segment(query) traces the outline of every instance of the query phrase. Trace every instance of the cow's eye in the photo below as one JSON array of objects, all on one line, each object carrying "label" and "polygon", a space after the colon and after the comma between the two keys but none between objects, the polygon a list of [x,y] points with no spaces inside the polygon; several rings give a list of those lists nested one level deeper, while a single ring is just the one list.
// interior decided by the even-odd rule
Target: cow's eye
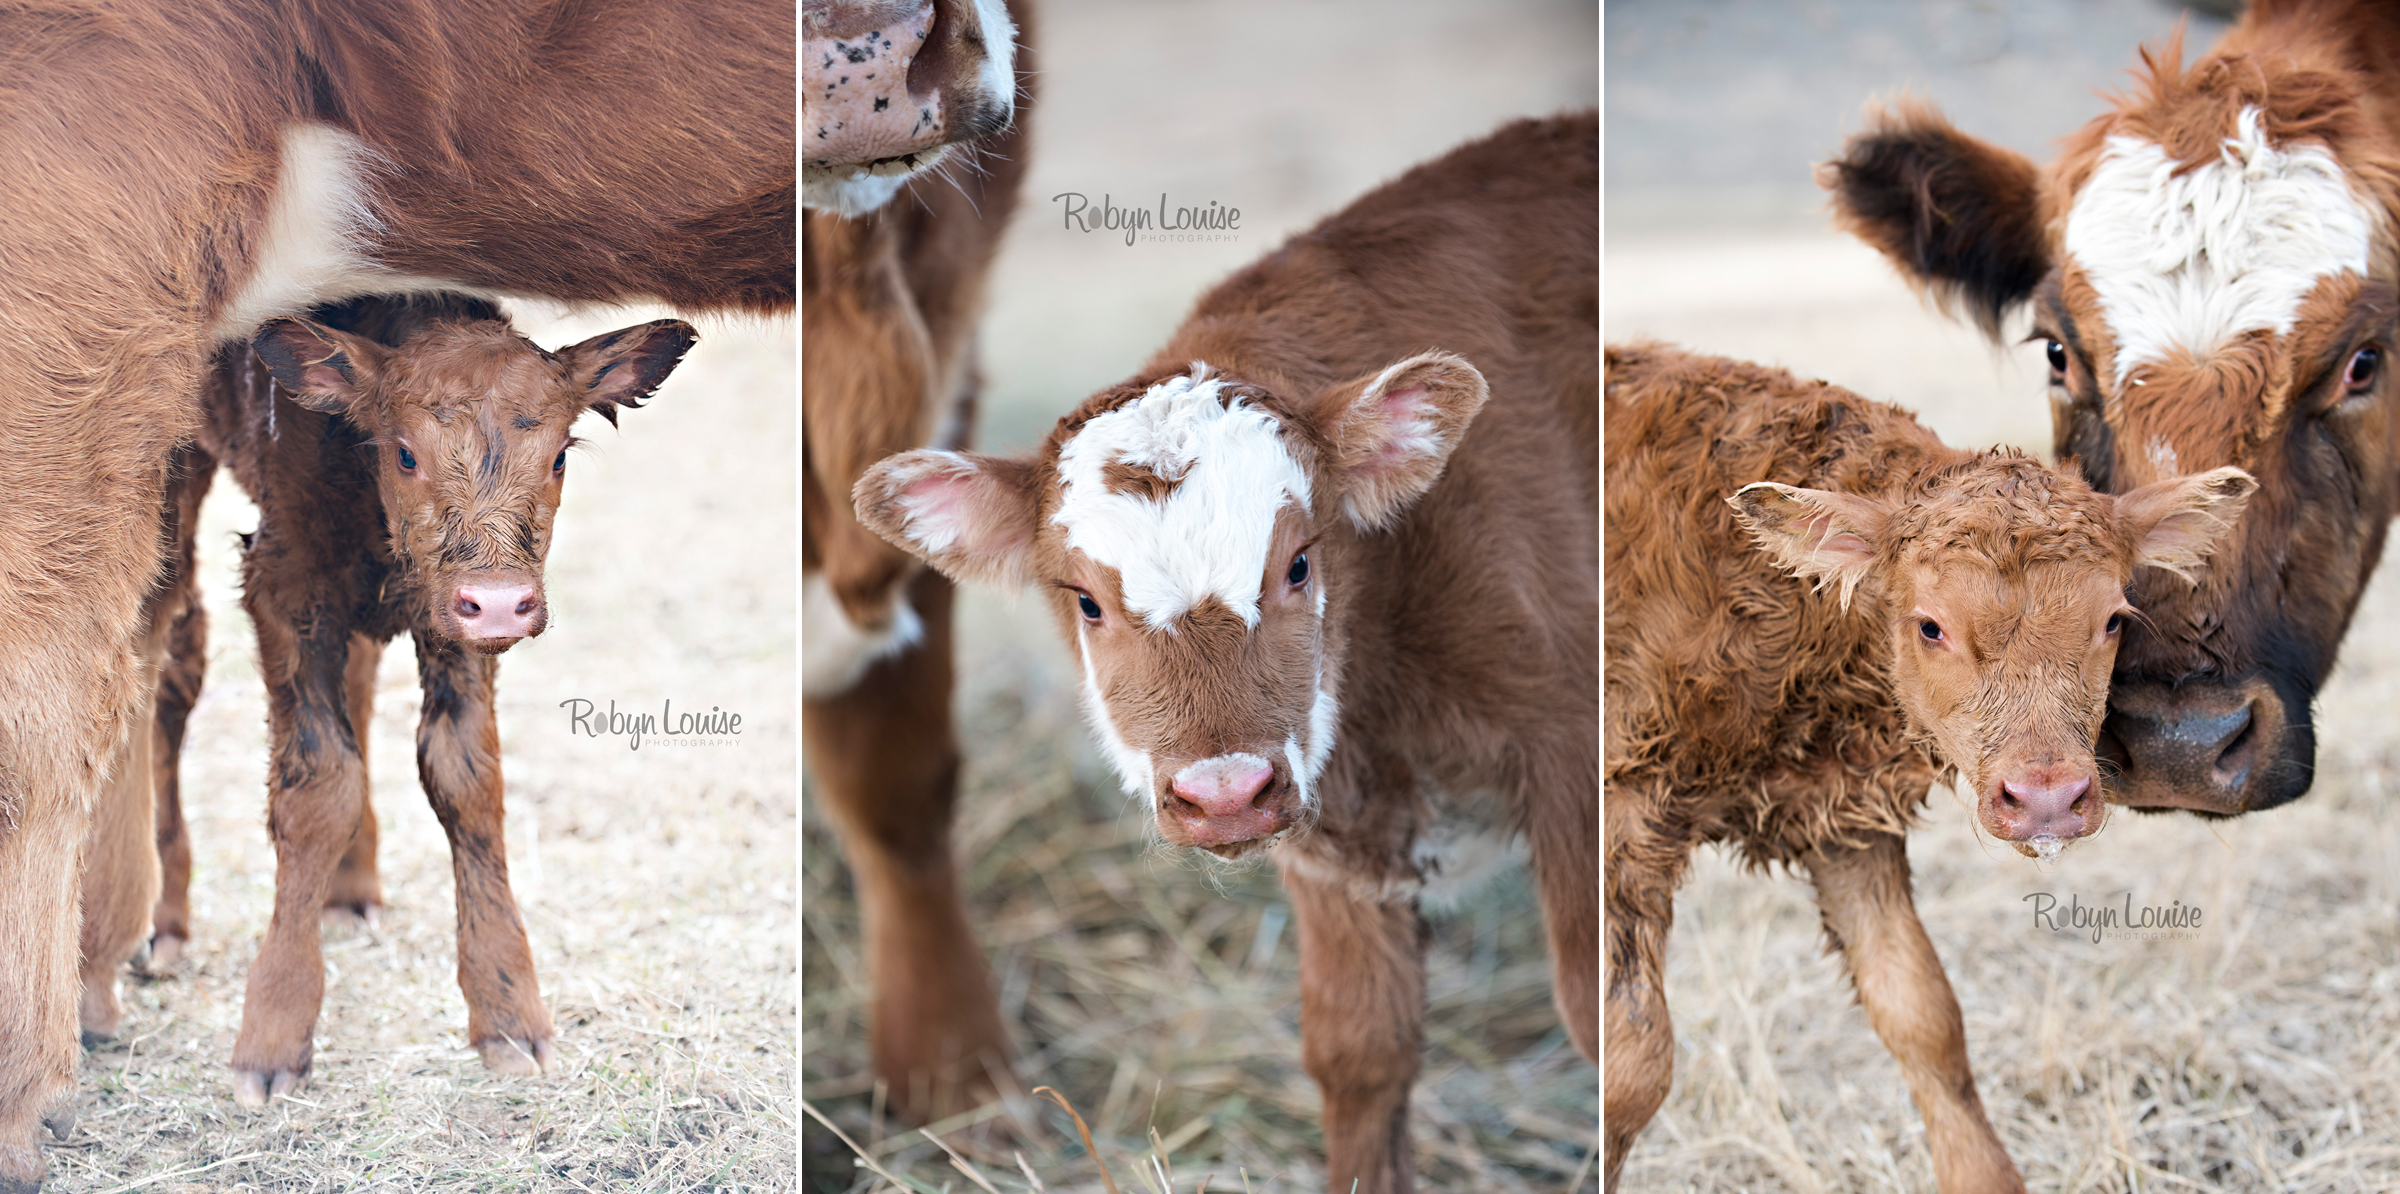
[{"label": "cow's eye", "polygon": [[2345,369],[2344,380],[2345,387],[2352,392],[2363,390],[2373,382],[2380,368],[2380,350],[2374,347],[2363,347],[2354,353]]},{"label": "cow's eye", "polygon": [[2064,345],[2056,339],[2046,340],[2045,351],[2053,382],[2064,382],[2068,367],[2068,357]]},{"label": "cow's eye", "polygon": [[566,462],[567,453],[563,448],[557,455],[553,462],[553,473],[562,473]]},{"label": "cow's eye", "polygon": [[1936,621],[1929,619],[1920,620],[1919,630],[1922,637],[1929,642],[1940,642],[1943,637],[1943,630]]},{"label": "cow's eye", "polygon": [[2116,635],[2122,630],[2125,620],[2124,615],[2120,613],[2111,615],[2105,624],[2104,632],[2109,635]]},{"label": "cow's eye", "polygon": [[1102,616],[1101,609],[1089,593],[1077,593],[1077,603],[1080,611],[1087,620],[1098,622]]},{"label": "cow's eye", "polygon": [[1309,562],[1304,552],[1295,557],[1287,574],[1287,582],[1295,588],[1305,584],[1309,575]]},{"label": "cow's eye", "polygon": [[413,453],[406,446],[400,446],[397,451],[398,462],[403,471],[412,472],[417,471],[418,463]]}]

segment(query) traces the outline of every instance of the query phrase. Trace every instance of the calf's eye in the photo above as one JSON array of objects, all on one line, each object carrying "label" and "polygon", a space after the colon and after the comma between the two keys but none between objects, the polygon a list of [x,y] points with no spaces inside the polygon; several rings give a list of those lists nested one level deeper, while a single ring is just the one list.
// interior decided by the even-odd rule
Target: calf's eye
[{"label": "calf's eye", "polygon": [[1309,575],[1309,562],[1304,552],[1294,558],[1287,575],[1287,582],[1294,587],[1298,587],[1306,583]]},{"label": "calf's eye", "polygon": [[2364,347],[2355,352],[2345,370],[2344,385],[2353,391],[2362,389],[2373,381],[2380,368],[2380,351],[2373,347]]},{"label": "calf's eye", "polygon": [[1939,642],[1943,635],[1942,629],[1937,622],[1929,619],[1920,620],[1919,628],[1921,636],[1928,642]]},{"label": "calf's eye", "polygon": [[562,449],[555,458],[553,464],[553,473],[563,472],[564,466],[566,462],[566,450]]},{"label": "calf's eye", "polygon": [[2116,635],[2122,630],[2125,620],[2123,614],[2115,614],[2108,619],[2104,628],[2105,633],[2109,635]]},{"label": "calf's eye", "polygon": [[418,464],[414,455],[406,446],[398,447],[397,456],[399,465],[404,471],[413,472],[417,470]]},{"label": "calf's eye", "polygon": [[1078,593],[1077,598],[1078,609],[1087,620],[1098,622],[1102,616],[1102,611],[1093,598],[1087,593]]},{"label": "calf's eye", "polygon": [[2054,380],[2062,380],[2067,372],[2068,360],[2066,349],[2060,341],[2053,339],[2046,341],[2046,358]]}]

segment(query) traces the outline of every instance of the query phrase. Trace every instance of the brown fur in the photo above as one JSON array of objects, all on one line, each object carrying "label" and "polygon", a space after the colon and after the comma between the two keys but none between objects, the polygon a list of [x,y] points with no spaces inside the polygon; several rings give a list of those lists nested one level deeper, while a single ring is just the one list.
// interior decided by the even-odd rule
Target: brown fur
[{"label": "brown fur", "polygon": [[[1275,845],[1301,931],[1304,1063],[1324,1094],[1329,1188],[1382,1192],[1413,1188],[1405,1109],[1423,1038],[1422,925],[1413,901],[1428,875],[1411,856],[1418,834],[1446,807],[1489,815],[1528,840],[1554,961],[1554,996],[1572,1042],[1596,1058],[1597,615],[1592,552],[1597,491],[1597,119],[1590,113],[1514,124],[1382,186],[1215,288],[1132,381],[1086,400],[1029,459],[918,450],[877,464],[855,490],[862,521],[955,577],[1041,581],[1070,645],[1092,639],[1090,661],[1117,733],[1156,764],[1152,799],[1165,837],[1236,855]],[[1173,634],[1142,629],[1125,611],[1113,571],[1070,549],[1048,516],[1059,500],[1059,452],[1091,419],[1135,401],[1200,360],[1230,383],[1217,399],[1244,402],[1272,418],[1280,444],[1313,478],[1316,507],[1278,513],[1254,629],[1207,601],[1177,620]],[[1172,771],[1181,762],[1280,741],[1308,721],[1313,666],[1339,691],[1339,730],[1307,804],[1281,761],[1259,804],[1236,817],[1254,836],[1204,840]],[[920,517],[936,517],[957,542],[932,548],[914,536]],[[1302,547],[1312,565],[1297,585],[1287,578]]]},{"label": "brown fur", "polygon": [[[1916,280],[1940,290],[1955,278],[1938,263],[1900,251],[1909,222],[1933,218],[1940,203],[1913,197],[1870,164],[1899,160],[1911,174],[1977,174],[1947,238],[2005,282],[1975,287],[1990,330],[1998,313],[2030,300],[2036,337],[2059,343],[2067,360],[2051,383],[2057,447],[2104,489],[2124,490],[2160,475],[2165,449],[2176,472],[2233,464],[2254,473],[2262,489],[2225,545],[2226,562],[2191,587],[2146,577],[2133,594],[2148,616],[2120,654],[2106,748],[2115,762],[2111,797],[2131,804],[2227,814],[2274,806],[2307,791],[2316,749],[2309,705],[2329,669],[2400,501],[2400,425],[2386,375],[2345,403],[2340,375],[2353,352],[2394,348],[2400,274],[2400,12],[2385,4],[2339,0],[2261,0],[2217,46],[2186,66],[2179,35],[2143,55],[2135,85],[2106,113],[2067,139],[2047,169],[1959,134],[1928,110],[1869,129],[1825,173],[1842,224],[1889,254]],[[2258,107],[2270,141],[2321,146],[2341,164],[2361,198],[2381,213],[2366,277],[2328,276],[2305,300],[2291,335],[2250,332],[2202,359],[2145,364],[2120,385],[2113,379],[2116,344],[2087,278],[2062,249],[2065,219],[2113,135],[2155,140],[2185,170],[2214,159],[2243,107]]]},{"label": "brown fur", "polygon": [[199,429],[199,392],[221,319],[260,273],[286,128],[307,122],[352,133],[381,161],[366,183],[377,227],[365,230],[366,257],[392,273],[465,286],[602,302],[652,296],[691,307],[784,311],[793,303],[793,13],[788,5],[731,0],[700,9],[608,1],[565,8],[532,0],[158,3],[154,0],[64,0],[0,13],[0,247],[0,490],[11,497],[0,535],[0,859],[0,1157],[0,1189],[30,1189],[43,1171],[32,1128],[45,1106],[69,1089],[74,1069],[75,875],[93,810],[128,734],[152,732],[142,695],[141,609],[160,572],[156,530],[172,449]]},{"label": "brown fur", "polygon": [[[960,756],[951,725],[950,583],[859,526],[846,497],[859,475],[878,458],[929,443],[961,447],[970,435],[979,385],[974,346],[985,280],[1018,197],[1030,145],[1024,108],[1033,98],[1029,5],[1016,2],[1009,11],[1024,40],[1015,48],[1018,112],[1009,126],[941,118],[930,139],[948,147],[936,170],[909,183],[890,203],[866,215],[811,208],[803,225],[803,585],[829,593],[835,608],[809,607],[803,629],[807,650],[886,630],[912,614],[923,630],[916,645],[821,677],[812,654],[804,680],[803,733],[815,787],[838,827],[860,897],[867,964],[877,994],[868,1029],[876,1071],[889,1087],[892,1110],[907,1120],[937,1119],[979,1103],[1004,1084],[1011,1050],[982,956],[966,920],[949,834]],[[987,111],[981,99],[961,105],[957,80],[980,68],[981,50],[955,39],[975,21],[963,0],[933,4],[934,39],[951,47],[937,64],[937,112]],[[811,63],[835,52],[829,41],[881,25],[895,6],[818,5],[808,5]],[[810,121],[817,121],[819,89],[839,82],[811,75]],[[812,157],[807,170],[814,205],[823,172]]]},{"label": "brown fur", "polygon": [[1606,519],[1608,1184],[1669,1088],[1673,1048],[1661,979],[1674,892],[1697,845],[1730,841],[1752,865],[1801,864],[1816,882],[1830,936],[1845,953],[1871,1021],[1901,1064],[1922,1114],[1943,1191],[2023,1188],[1979,1108],[1955,1000],[1910,905],[1904,835],[1936,779],[1956,774],[1994,835],[2023,842],[2035,801],[2025,788],[2069,784],[2057,838],[2097,831],[2101,818],[2093,752],[2125,604],[2122,593],[2138,562],[2190,572],[2251,487],[2239,473],[2203,475],[2114,499],[2017,453],[1951,450],[1902,410],[1778,371],[1649,345],[1608,350]]}]

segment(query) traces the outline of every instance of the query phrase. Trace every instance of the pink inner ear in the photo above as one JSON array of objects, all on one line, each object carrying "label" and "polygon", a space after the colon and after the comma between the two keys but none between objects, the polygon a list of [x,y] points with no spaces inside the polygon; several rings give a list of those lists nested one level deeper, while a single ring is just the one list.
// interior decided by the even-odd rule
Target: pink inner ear
[{"label": "pink inner ear", "polygon": [[1387,392],[1380,398],[1379,405],[1385,419],[1383,444],[1375,454],[1370,467],[1381,469],[1402,465],[1413,459],[1438,453],[1440,445],[1428,388],[1421,385]]},{"label": "pink inner ear", "polygon": [[338,370],[326,363],[320,362],[306,366],[302,371],[301,379],[305,392],[337,395],[347,392],[350,383]]}]

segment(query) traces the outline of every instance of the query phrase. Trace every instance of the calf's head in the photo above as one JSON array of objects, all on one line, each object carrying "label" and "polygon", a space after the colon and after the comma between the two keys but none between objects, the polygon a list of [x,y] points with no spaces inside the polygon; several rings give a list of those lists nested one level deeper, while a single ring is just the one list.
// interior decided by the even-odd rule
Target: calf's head
[{"label": "calf's head", "polygon": [[2400,314],[2391,212],[2400,207],[2400,143],[2363,102],[2371,84],[2342,40],[2362,25],[2292,9],[2274,19],[2315,25],[2254,38],[2241,31],[2186,69],[2178,43],[2150,55],[2138,88],[2077,134],[2046,171],[2012,152],[1968,138],[1925,108],[1882,114],[1823,172],[1843,224],[1883,251],[1917,282],[1960,301],[1995,335],[2006,315],[2029,304],[2046,357],[2057,450],[2109,491],[2228,464],[2254,473],[2261,489],[2196,588],[2145,578],[2134,593],[2148,615],[2122,649],[2102,750],[2115,760],[2112,800],[2227,815],[2282,804],[2311,786],[2315,741],[2310,710],[2400,507],[2400,424],[2385,366]]},{"label": "calf's head", "polygon": [[1343,634],[1344,594],[1377,578],[1343,574],[1342,541],[1389,528],[1435,483],[1487,394],[1481,374],[1456,356],[1429,352],[1309,394],[1279,394],[1194,364],[1190,373],[1104,391],[1061,422],[1038,453],[1022,460],[924,449],[893,456],[870,469],[853,490],[861,522],[957,579],[1041,584],[1081,668],[1087,715],[1130,793],[1151,803],[1164,841],[1236,858],[1316,820],[1317,787],[1334,745],[1341,687],[1327,648]]},{"label": "calf's head", "polygon": [[1891,690],[1914,732],[1928,739],[1975,796],[1981,826],[2031,857],[2098,830],[2106,815],[2094,750],[2122,637],[2141,616],[2124,595],[2138,565],[2191,577],[2256,486],[2248,475],[2232,468],[2156,483],[2114,498],[2024,456],[1996,452],[1933,473],[1904,497],[1889,499],[1757,482],[1729,499],[1759,545],[1786,571],[1839,589],[1844,604],[1863,585],[1879,605],[1889,652]]},{"label": "calf's head", "polygon": [[432,324],[397,348],[302,319],[276,319],[261,327],[252,344],[284,393],[308,409],[344,417],[363,431],[401,582],[435,631],[474,650],[496,655],[547,626],[542,574],[576,419],[589,409],[613,421],[619,408],[640,406],[697,338],[687,323],[661,320],[596,337],[554,354],[540,349],[499,320]]}]

